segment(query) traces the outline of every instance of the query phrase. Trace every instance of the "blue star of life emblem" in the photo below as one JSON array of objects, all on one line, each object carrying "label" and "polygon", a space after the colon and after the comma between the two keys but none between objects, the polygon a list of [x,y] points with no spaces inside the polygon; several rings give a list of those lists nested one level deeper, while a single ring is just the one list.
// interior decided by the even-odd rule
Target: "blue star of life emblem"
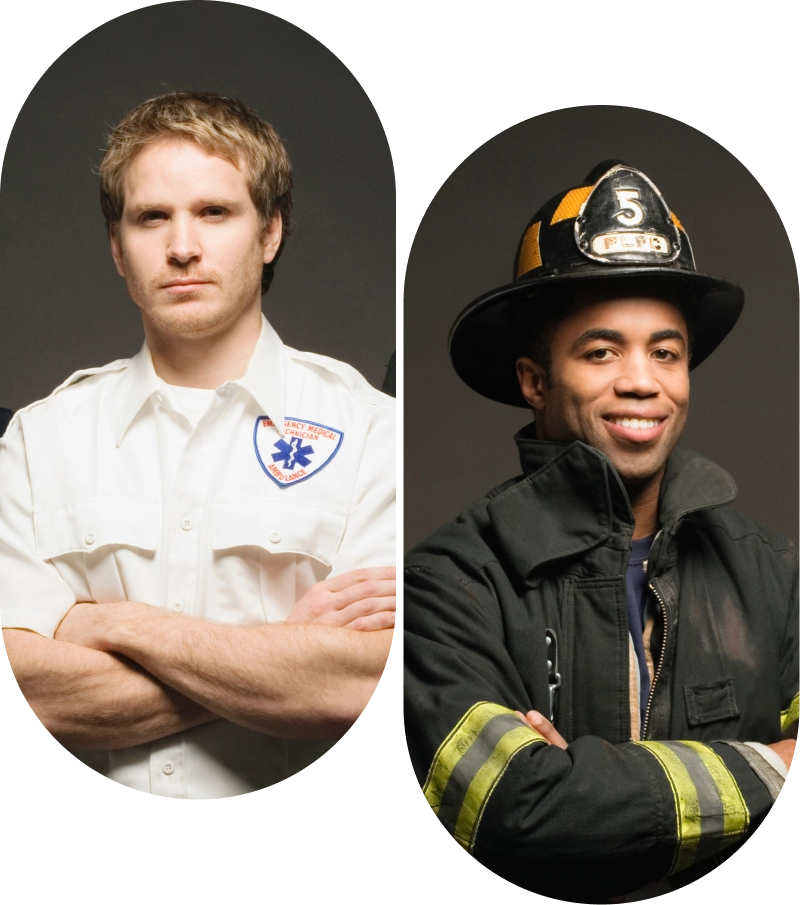
[{"label": "blue star of life emblem", "polygon": [[286,417],[283,422],[284,436],[280,435],[273,421],[268,416],[262,415],[256,419],[253,436],[256,458],[263,471],[274,483],[283,488],[308,480],[332,461],[341,447],[344,437],[342,430],[296,417]]},{"label": "blue star of life emblem", "polygon": [[288,444],[282,437],[274,445],[278,451],[272,454],[272,460],[275,462],[282,462],[282,468],[289,471],[293,471],[297,466],[301,467],[305,467],[309,465],[311,461],[310,456],[314,454],[314,448],[309,445],[303,446],[301,438],[293,437]]}]

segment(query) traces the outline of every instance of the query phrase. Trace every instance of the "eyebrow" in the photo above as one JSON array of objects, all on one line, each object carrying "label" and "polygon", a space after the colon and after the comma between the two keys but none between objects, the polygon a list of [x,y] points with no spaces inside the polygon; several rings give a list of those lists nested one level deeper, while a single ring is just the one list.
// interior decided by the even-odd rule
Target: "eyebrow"
[{"label": "eyebrow", "polygon": [[[198,199],[198,205],[202,207],[221,207],[232,208],[236,207],[240,203],[231,199],[219,198],[207,198],[203,199]],[[157,203],[141,203],[129,206],[128,210],[129,213],[136,215],[149,211],[158,211],[170,206]]]},{"label": "eyebrow", "polygon": [[[625,335],[619,331],[606,328],[590,328],[582,333],[571,345],[571,351],[575,351],[588,342],[602,340],[621,343],[625,343]],[[685,346],[686,342],[682,333],[675,329],[670,328],[654,332],[649,338],[649,343],[655,343],[669,339],[679,341]]]}]

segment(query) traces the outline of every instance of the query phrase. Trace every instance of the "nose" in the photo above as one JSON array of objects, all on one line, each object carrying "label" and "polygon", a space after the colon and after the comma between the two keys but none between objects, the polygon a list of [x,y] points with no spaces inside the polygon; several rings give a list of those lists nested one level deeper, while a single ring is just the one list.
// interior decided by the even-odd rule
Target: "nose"
[{"label": "nose", "polygon": [[192,262],[199,261],[202,255],[200,242],[195,228],[190,218],[184,217],[174,217],[170,223],[166,253],[170,264],[184,266]]},{"label": "nose", "polygon": [[647,354],[643,352],[626,356],[624,360],[624,366],[618,374],[615,383],[615,390],[618,395],[623,396],[642,398],[656,395],[660,392],[661,386],[657,379],[653,363]]}]

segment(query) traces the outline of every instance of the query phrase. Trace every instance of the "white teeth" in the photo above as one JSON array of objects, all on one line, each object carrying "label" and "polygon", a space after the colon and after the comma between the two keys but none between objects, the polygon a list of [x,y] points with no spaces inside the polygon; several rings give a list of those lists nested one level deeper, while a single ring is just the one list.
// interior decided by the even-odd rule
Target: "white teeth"
[{"label": "white teeth", "polygon": [[659,419],[621,418],[614,418],[613,421],[616,425],[636,429],[649,429],[659,425]]}]

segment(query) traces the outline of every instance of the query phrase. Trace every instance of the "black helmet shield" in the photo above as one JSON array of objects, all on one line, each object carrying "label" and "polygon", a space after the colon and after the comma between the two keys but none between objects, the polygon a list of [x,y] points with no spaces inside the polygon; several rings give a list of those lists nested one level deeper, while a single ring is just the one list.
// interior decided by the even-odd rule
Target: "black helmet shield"
[{"label": "black helmet shield", "polygon": [[524,232],[516,253],[514,268],[515,281],[481,296],[463,311],[452,328],[449,343],[451,359],[459,376],[472,388],[491,399],[526,408],[514,371],[519,345],[514,326],[514,309],[521,305],[535,305],[548,288],[598,280],[641,278],[679,297],[690,307],[695,335],[691,367],[695,367],[711,353],[733,327],[744,305],[743,290],[734,282],[696,272],[689,237],[655,185],[642,172],[619,161],[604,161],[592,170],[582,185],[558,194],[536,212]]}]

